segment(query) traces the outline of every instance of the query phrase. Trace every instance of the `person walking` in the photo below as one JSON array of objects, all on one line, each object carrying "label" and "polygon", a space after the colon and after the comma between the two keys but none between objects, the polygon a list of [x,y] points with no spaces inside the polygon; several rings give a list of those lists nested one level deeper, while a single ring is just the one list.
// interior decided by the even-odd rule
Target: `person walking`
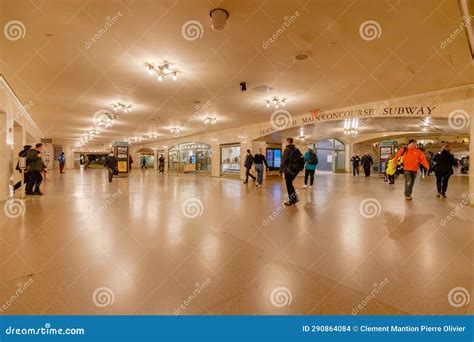
[{"label": "person walking", "polygon": [[359,167],[361,160],[357,153],[351,159],[353,171],[353,176],[357,175],[355,174],[359,175]]},{"label": "person walking", "polygon": [[433,163],[434,153],[431,151],[429,151],[428,154],[427,159],[429,166],[427,173],[428,176],[430,176],[430,173],[434,172],[433,167]]},{"label": "person walking", "polygon": [[113,178],[114,175],[118,174],[117,165],[117,160],[114,155],[113,151],[111,151],[104,161],[104,166],[107,167],[108,171],[108,178],[109,182],[112,182]]},{"label": "person walking", "polygon": [[30,149],[27,153],[26,158],[28,181],[25,194],[30,195],[43,195],[40,190],[40,186],[43,180],[42,171],[43,173],[44,163],[42,159],[42,154],[44,150],[44,147],[42,143],[36,143],[35,148]]},{"label": "person walking", "polygon": [[87,170],[89,166],[90,162],[90,160],[89,155],[85,155],[84,162],[84,170]]},{"label": "person walking", "polygon": [[249,175],[253,180],[254,182],[256,181],[256,177],[251,174],[250,172],[254,159],[252,154],[251,153],[250,149],[247,149],[246,156],[244,164],[244,166],[246,169],[246,177],[244,182],[242,183],[247,184],[248,182]]},{"label": "person walking", "polygon": [[428,163],[422,151],[416,147],[416,140],[410,139],[407,147],[400,149],[395,156],[394,161],[395,166],[399,158],[403,156],[403,167],[405,179],[405,192],[404,192],[406,200],[412,200],[412,193],[414,184],[419,166],[420,162],[424,167],[428,168]]},{"label": "person walking", "polygon": [[130,172],[132,168],[133,160],[131,154],[129,154],[128,162],[129,170]]},{"label": "person walking", "polygon": [[449,179],[454,172],[453,167],[457,165],[457,161],[453,154],[449,150],[449,145],[444,145],[439,153],[438,153],[433,157],[434,167],[434,172],[436,177],[437,195],[435,196],[446,198],[446,193],[448,185]]},{"label": "person walking", "polygon": [[315,152],[310,148],[308,148],[308,150],[304,155],[305,166],[305,170],[304,183],[303,188],[307,188],[308,180],[309,177],[310,184],[309,187],[312,188],[313,186],[315,173],[318,162],[318,158],[316,152]]},{"label": "person walking", "polygon": [[395,174],[397,170],[396,165],[394,162],[394,159],[392,154],[391,153],[387,161],[387,166],[385,172],[385,173],[387,176],[389,184],[394,184],[395,182]]},{"label": "person walking", "polygon": [[286,146],[281,159],[280,173],[284,174],[288,195],[288,201],[284,203],[287,206],[294,206],[298,201],[296,191],[294,187],[293,182],[296,177],[298,173],[304,169],[304,157],[299,150],[295,146],[293,143],[293,138],[290,137],[285,139],[287,144]]},{"label": "person walking", "polygon": [[145,156],[141,156],[140,159],[140,165],[141,163],[140,168],[143,169],[147,169],[146,162],[146,158]]},{"label": "person walking", "polygon": [[64,173],[63,170],[64,170],[65,162],[65,157],[64,152],[61,152],[61,153],[58,158],[60,173],[60,174]]},{"label": "person walking", "polygon": [[164,156],[163,155],[162,153],[159,159],[159,173],[164,174],[165,160]]},{"label": "person walking", "polygon": [[373,166],[373,160],[369,153],[365,153],[362,158],[361,161],[364,171],[365,177],[370,177],[371,169],[372,164]]},{"label": "person walking", "polygon": [[256,183],[257,188],[262,187],[264,170],[264,164],[265,166],[265,170],[268,170],[268,165],[265,157],[262,153],[262,149],[260,148],[257,154],[254,155],[253,161],[255,166],[255,170],[257,171],[257,185]]},{"label": "person walking", "polygon": [[[28,152],[31,148],[33,146],[29,145],[25,145],[22,150],[18,153],[19,159],[15,169],[22,175],[25,186],[26,188],[28,181],[28,177],[26,171],[26,169],[22,170],[20,167],[20,158],[26,158],[26,156]],[[22,186],[22,182],[20,179],[14,186],[14,192]]]}]

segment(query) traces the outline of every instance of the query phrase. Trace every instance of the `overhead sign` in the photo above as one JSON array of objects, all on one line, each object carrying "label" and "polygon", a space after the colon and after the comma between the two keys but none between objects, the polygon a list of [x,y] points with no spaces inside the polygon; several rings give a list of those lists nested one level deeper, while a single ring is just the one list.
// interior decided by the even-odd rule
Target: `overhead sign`
[{"label": "overhead sign", "polygon": [[374,118],[381,117],[401,117],[424,116],[430,116],[436,108],[435,106],[406,106],[386,107],[381,106],[377,107],[336,111],[321,112],[319,109],[311,110],[309,115],[293,118],[287,111],[280,123],[273,120],[270,127],[259,131],[260,136],[269,134],[275,131],[308,124],[320,122],[358,118],[365,118],[373,120]]}]

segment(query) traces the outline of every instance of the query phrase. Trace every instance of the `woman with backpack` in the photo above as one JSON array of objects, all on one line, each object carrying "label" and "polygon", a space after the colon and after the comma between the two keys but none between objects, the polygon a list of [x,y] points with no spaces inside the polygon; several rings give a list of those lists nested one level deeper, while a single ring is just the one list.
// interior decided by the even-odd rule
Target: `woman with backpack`
[{"label": "woman with backpack", "polygon": [[309,177],[310,183],[309,187],[312,188],[313,186],[315,172],[318,162],[318,158],[316,153],[310,148],[308,148],[308,150],[304,155],[305,166],[305,170],[304,183],[303,188],[307,188],[308,179]]}]

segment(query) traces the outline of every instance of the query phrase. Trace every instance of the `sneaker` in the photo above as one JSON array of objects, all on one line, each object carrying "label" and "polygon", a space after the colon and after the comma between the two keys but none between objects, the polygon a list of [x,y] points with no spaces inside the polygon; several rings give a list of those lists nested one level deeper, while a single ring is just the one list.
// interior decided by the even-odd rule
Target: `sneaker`
[{"label": "sneaker", "polygon": [[410,196],[405,196],[405,199],[408,200],[412,200],[412,197]]},{"label": "sneaker", "polygon": [[33,191],[33,195],[43,195],[43,193],[39,191],[35,191],[34,193]]},{"label": "sneaker", "polygon": [[437,192],[436,197],[440,197],[441,195],[442,194],[438,193]]},{"label": "sneaker", "polygon": [[289,206],[295,206],[295,202],[285,202],[284,205]]},{"label": "sneaker", "polygon": [[248,182],[249,181],[244,181],[243,184],[247,184]]},{"label": "sneaker", "polygon": [[440,195],[444,198],[447,198],[446,194],[442,194]]},{"label": "sneaker", "polygon": [[302,187],[303,189],[307,188],[307,185],[305,183]]},{"label": "sneaker", "polygon": [[26,195],[32,195],[35,193],[31,192],[25,192]]}]

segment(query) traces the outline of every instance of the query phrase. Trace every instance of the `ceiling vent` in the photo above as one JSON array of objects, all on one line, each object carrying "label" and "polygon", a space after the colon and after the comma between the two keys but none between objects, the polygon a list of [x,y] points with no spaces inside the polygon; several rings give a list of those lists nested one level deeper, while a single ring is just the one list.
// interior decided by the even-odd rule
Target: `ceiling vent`
[{"label": "ceiling vent", "polygon": [[250,90],[260,93],[269,93],[275,89],[273,88],[265,85],[261,85],[252,89]]}]

